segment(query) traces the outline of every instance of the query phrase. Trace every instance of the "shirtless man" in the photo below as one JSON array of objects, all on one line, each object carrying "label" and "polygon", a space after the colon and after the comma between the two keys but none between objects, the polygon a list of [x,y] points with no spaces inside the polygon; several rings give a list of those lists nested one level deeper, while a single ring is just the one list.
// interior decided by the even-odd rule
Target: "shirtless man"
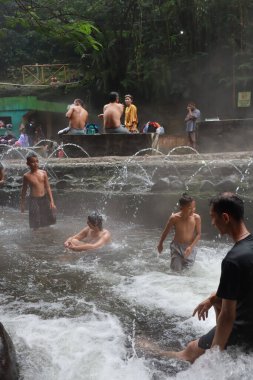
[{"label": "shirtless man", "polygon": [[90,250],[100,248],[111,241],[111,235],[109,231],[105,229],[103,229],[102,222],[103,221],[102,216],[95,212],[88,216],[87,222],[87,226],[83,229],[77,234],[68,238],[64,244],[65,247],[77,252]]},{"label": "shirtless man", "polygon": [[200,238],[201,234],[201,219],[199,215],[195,213],[195,202],[193,198],[184,193],[179,200],[180,211],[176,213],[172,213],[162,234],[157,248],[160,255],[163,249],[163,242],[173,227],[176,233],[170,245],[171,251],[171,262],[170,266],[172,270],[179,271],[185,268],[188,268],[194,264],[196,253],[196,245]]},{"label": "shirtless man", "polygon": [[27,164],[30,169],[30,171],[24,174],[23,179],[23,184],[21,192],[21,212],[23,213],[25,209],[25,196],[29,185],[30,190],[29,207],[29,222],[30,228],[36,229],[40,227],[49,226],[47,225],[55,224],[56,220],[54,210],[56,209],[46,171],[39,169],[39,164],[37,155],[33,152],[30,152],[27,156]]},{"label": "shirtless man", "polygon": [[119,96],[117,92],[111,92],[109,95],[109,104],[106,104],[103,109],[103,114],[97,115],[101,118],[103,118],[104,128],[104,132],[107,133],[113,133],[128,134],[129,132],[126,128],[121,125],[121,120],[120,120],[124,110],[124,105],[119,103]]},{"label": "shirtless man", "polygon": [[85,110],[83,101],[80,99],[74,99],[74,104],[70,106],[65,116],[69,119],[69,123],[70,129],[68,133],[70,135],[75,135],[84,134],[85,132],[85,128],[88,118],[88,112]]}]

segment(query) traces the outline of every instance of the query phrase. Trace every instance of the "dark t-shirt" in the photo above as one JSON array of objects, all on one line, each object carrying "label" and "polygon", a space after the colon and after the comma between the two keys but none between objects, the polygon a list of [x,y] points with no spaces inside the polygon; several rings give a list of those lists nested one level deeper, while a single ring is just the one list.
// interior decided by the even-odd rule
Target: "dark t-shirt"
[{"label": "dark t-shirt", "polygon": [[240,333],[253,335],[253,235],[249,235],[248,237],[236,243],[223,260],[222,262],[220,283],[217,292],[217,297],[224,299],[237,301],[236,316],[234,323],[234,327]]}]

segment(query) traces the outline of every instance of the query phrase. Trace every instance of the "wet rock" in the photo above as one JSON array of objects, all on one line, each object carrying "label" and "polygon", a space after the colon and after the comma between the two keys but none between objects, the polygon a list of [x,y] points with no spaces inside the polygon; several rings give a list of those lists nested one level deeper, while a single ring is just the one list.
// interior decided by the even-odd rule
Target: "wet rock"
[{"label": "wet rock", "polygon": [[171,189],[174,190],[184,190],[185,188],[185,187],[182,181],[178,180],[176,180],[172,182],[170,186]]},{"label": "wet rock", "polygon": [[203,180],[202,182],[201,180],[200,188],[199,186],[200,191],[211,191],[215,189],[215,184],[212,182],[208,180]]},{"label": "wet rock", "polygon": [[56,185],[56,189],[60,190],[68,188],[72,187],[71,186],[71,185],[68,181],[64,180],[59,180],[61,181],[57,181],[55,187]]},{"label": "wet rock", "polygon": [[62,179],[68,181],[70,181],[75,182],[79,180],[75,177],[69,174],[65,174]]},{"label": "wet rock", "polygon": [[229,191],[234,192],[236,190],[237,184],[238,183],[236,183],[230,179],[225,179],[219,182],[215,185],[215,189],[220,192]]},{"label": "wet rock", "polygon": [[153,192],[157,192],[165,190],[168,190],[170,187],[170,180],[167,178],[163,178],[159,179],[151,188],[152,193]]}]

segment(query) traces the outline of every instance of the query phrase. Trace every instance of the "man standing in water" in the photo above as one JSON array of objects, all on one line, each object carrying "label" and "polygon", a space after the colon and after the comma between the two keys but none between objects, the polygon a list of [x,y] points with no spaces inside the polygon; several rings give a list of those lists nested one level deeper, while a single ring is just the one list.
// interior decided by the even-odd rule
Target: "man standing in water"
[{"label": "man standing in water", "polygon": [[193,315],[197,314],[199,319],[205,320],[208,316],[208,312],[211,307],[214,307],[216,314],[216,326],[205,335],[200,338],[189,343],[185,349],[179,352],[167,351],[163,351],[151,344],[147,343],[141,344],[144,348],[162,356],[175,358],[193,363],[198,357],[205,353],[205,350],[218,346],[220,350],[225,350],[227,346],[236,345],[246,347],[244,348],[253,350],[253,236],[248,230],[244,222],[244,207],[243,202],[236,194],[230,193],[223,193],[212,199],[210,203],[210,214],[212,223],[222,235],[227,235],[231,237],[235,244],[222,261],[220,282],[217,291],[212,294],[195,308]]},{"label": "man standing in water", "polygon": [[95,212],[94,212],[88,216],[87,222],[87,226],[83,229],[77,234],[68,238],[64,244],[65,247],[77,252],[90,250],[100,248],[111,241],[111,235],[109,231],[103,228],[102,223],[103,219],[101,215]]},{"label": "man standing in water", "polygon": [[121,125],[121,119],[124,109],[124,108],[123,104],[119,103],[119,94],[116,92],[111,92],[109,95],[109,103],[104,106],[103,110],[103,114],[97,115],[101,118],[103,118],[104,130],[105,133],[107,133],[128,134],[130,132],[125,127]]},{"label": "man standing in water", "polygon": [[84,102],[80,99],[75,99],[73,105],[70,106],[66,114],[66,116],[69,120],[69,125],[70,129],[68,133],[70,135],[76,135],[85,134],[85,128],[88,118],[88,113],[84,107]]},{"label": "man standing in water", "polygon": [[188,112],[185,119],[186,125],[186,133],[187,131],[189,145],[195,149],[196,149],[196,137],[197,127],[197,123],[200,119],[200,111],[196,108],[195,103],[191,102],[187,105],[187,110]]},{"label": "man standing in water", "polygon": [[201,219],[199,215],[195,213],[195,200],[185,193],[184,193],[179,200],[180,211],[171,215],[161,236],[157,248],[160,255],[163,250],[163,243],[172,228],[174,228],[175,234],[170,246],[171,252],[171,262],[170,266],[173,271],[181,271],[182,269],[191,267],[194,263],[196,256],[196,245],[200,238],[201,234]]}]

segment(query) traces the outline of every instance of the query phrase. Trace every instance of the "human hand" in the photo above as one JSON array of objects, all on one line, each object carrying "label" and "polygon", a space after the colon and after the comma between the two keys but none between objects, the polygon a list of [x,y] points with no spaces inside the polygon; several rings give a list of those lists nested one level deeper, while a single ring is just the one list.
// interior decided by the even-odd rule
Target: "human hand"
[{"label": "human hand", "polygon": [[194,309],[193,316],[197,313],[198,315],[198,319],[201,320],[201,319],[206,320],[204,319],[208,318],[208,311],[212,306],[212,304],[209,298],[202,302]]},{"label": "human hand", "polygon": [[50,207],[51,209],[55,209],[56,211],[56,207],[54,203],[55,202],[50,202]]},{"label": "human hand", "polygon": [[190,245],[189,247],[187,247],[184,253],[184,257],[185,259],[188,258],[189,255],[191,254],[192,248]]},{"label": "human hand", "polygon": [[68,239],[64,242],[64,246],[67,248],[69,248],[70,242],[70,240]]},{"label": "human hand", "polygon": [[163,249],[163,243],[159,243],[157,247],[157,249],[160,255],[162,253]]}]

